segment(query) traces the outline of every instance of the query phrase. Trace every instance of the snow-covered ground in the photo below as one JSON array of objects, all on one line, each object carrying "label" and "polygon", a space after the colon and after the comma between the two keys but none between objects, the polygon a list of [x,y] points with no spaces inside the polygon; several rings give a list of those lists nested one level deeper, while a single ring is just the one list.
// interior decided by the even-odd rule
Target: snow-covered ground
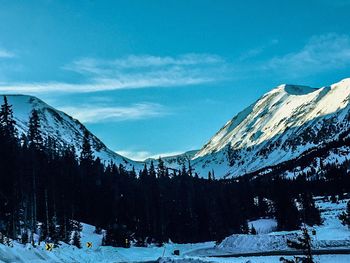
[{"label": "snow-covered ground", "polygon": [[[79,249],[71,245],[63,244],[59,247],[55,248],[51,251],[46,251],[44,243],[34,248],[29,244],[24,246],[15,242],[12,247],[5,246],[0,244],[0,263],[19,262],[23,263],[32,262],[66,262],[89,262],[93,263],[98,262],[103,262],[107,263],[114,262],[129,262],[150,261],[154,261],[162,257],[171,257],[174,250],[180,250],[181,253],[188,253],[194,250],[209,248],[214,246],[214,242],[210,242],[193,244],[176,244],[170,243],[163,246],[164,247],[151,246],[144,248],[140,247],[120,248],[101,246],[102,240],[102,235],[94,233],[95,227],[83,223],[83,230],[81,234],[81,243],[83,248]],[[92,248],[86,248],[86,242],[92,242]]]},{"label": "snow-covered ground", "polygon": [[[83,228],[81,241],[83,248],[81,249],[65,244],[50,251],[45,251],[45,244],[34,248],[30,245],[24,246],[15,242],[13,247],[8,247],[0,244],[0,262],[118,262],[131,262],[154,261],[163,258],[160,262],[167,263],[198,263],[203,262],[262,263],[279,262],[280,256],[248,257],[232,258],[215,258],[215,255],[220,255],[230,253],[243,253],[285,250],[290,250],[286,244],[286,238],[295,238],[299,232],[297,231],[285,232],[273,232],[276,226],[276,221],[272,219],[262,219],[248,222],[257,229],[259,235],[233,235],[225,239],[220,245],[216,246],[214,242],[210,242],[193,244],[177,244],[169,243],[162,247],[151,246],[146,248],[132,247],[127,249],[123,248],[105,247],[101,246],[102,236],[94,233],[94,227],[83,223]],[[312,236],[314,249],[350,248],[350,233],[349,229],[341,224],[338,218],[339,214],[344,211],[348,200],[342,200],[338,203],[333,203],[320,197],[316,199],[316,204],[320,208],[322,217],[324,221],[323,225],[311,229],[316,229],[316,236]],[[350,262],[350,255],[323,255],[315,257],[318,263],[341,263]],[[180,250],[180,256],[173,256],[172,252],[177,249]],[[93,248],[87,248],[85,242],[92,242]]]},{"label": "snow-covered ground", "polygon": [[[265,256],[261,257],[253,257],[245,258],[247,257],[229,258],[187,258],[183,259],[165,258],[159,261],[162,263],[280,263],[280,256]],[[321,256],[315,256],[314,258],[317,263],[350,263],[350,255],[323,255]],[[283,258],[290,259],[294,258],[287,256]]]},{"label": "snow-covered ground", "polygon": [[276,230],[277,228],[277,221],[274,219],[269,218],[267,219],[260,219],[248,222],[249,228],[254,227],[257,233],[260,234],[265,234],[270,233]]},{"label": "snow-covered ground", "polygon": [[[55,248],[51,251],[46,251],[43,243],[40,247],[33,248],[31,245],[24,246],[19,244],[14,244],[14,247],[11,247],[0,245],[0,262],[58,262],[89,262],[93,263],[98,262],[103,262],[107,263],[112,262],[129,262],[150,261],[154,261],[162,257],[171,257],[174,250],[178,249],[182,252],[189,252],[192,250],[212,247],[214,242],[206,242],[208,243],[190,244],[167,244],[163,247],[157,247],[153,246],[145,248],[136,247],[128,248],[120,248],[97,246],[93,243],[93,247],[89,249],[83,244],[84,248],[80,249],[73,246],[62,244],[59,248]],[[86,240],[92,240],[87,238],[86,238]]]},{"label": "snow-covered ground", "polygon": [[[235,234],[224,239],[220,245],[207,249],[202,249],[188,253],[189,256],[210,256],[230,254],[249,253],[272,251],[280,251],[293,250],[287,246],[287,239],[291,240],[296,239],[301,232],[299,231],[292,231],[276,232],[268,231],[269,228],[272,229],[276,226],[276,222],[272,219],[262,219],[249,222],[254,225],[254,227],[266,230],[256,235],[247,235]],[[316,199],[316,204],[320,209],[323,222],[322,226],[310,227],[309,228],[311,234],[312,230],[316,230],[316,235],[311,236],[314,249],[350,248],[350,232],[347,226],[342,225],[338,218],[341,212],[345,211],[348,199],[341,200],[337,203],[333,203],[328,200],[328,198],[318,197]]]}]

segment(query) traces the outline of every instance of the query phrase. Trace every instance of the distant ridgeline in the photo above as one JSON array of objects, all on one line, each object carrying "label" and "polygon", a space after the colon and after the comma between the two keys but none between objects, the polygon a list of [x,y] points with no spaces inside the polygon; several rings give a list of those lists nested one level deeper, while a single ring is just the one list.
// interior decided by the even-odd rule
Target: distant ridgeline
[{"label": "distant ridgeline", "polygon": [[[183,165],[180,171],[166,169],[163,161],[159,159],[156,167],[152,162],[137,173],[133,169],[128,172],[122,164],[103,165],[99,158],[95,158],[91,145],[91,135],[85,131],[80,155],[76,156],[76,149],[71,146],[58,149],[49,137],[42,138],[41,129],[41,121],[35,108],[30,114],[28,133],[19,137],[11,107],[5,96],[0,109],[0,231],[4,236],[19,240],[23,243],[33,242],[34,232],[43,240],[49,240],[56,244],[60,241],[71,242],[79,247],[79,222],[85,222],[96,226],[96,231],[107,230],[103,245],[128,246],[130,240],[141,246],[151,242],[159,244],[171,240],[175,242],[196,242],[208,240],[219,240],[233,233],[255,233],[254,229],[250,229],[247,222],[261,217],[276,217],[279,230],[297,229],[302,222],[312,225],[321,223],[319,212],[315,206],[312,195],[336,195],[350,191],[350,182],[348,170],[342,165],[330,165],[325,167],[323,176],[310,181],[306,180],[305,174],[300,174],[296,179],[290,180],[281,178],[278,173],[268,176],[247,176],[229,180],[217,180],[212,173],[208,179],[199,178],[190,165]],[[301,206],[296,206],[296,200],[300,202]]]},{"label": "distant ridgeline", "polygon": [[350,156],[350,79],[345,79],[332,85],[316,89],[304,86],[290,85],[281,85],[265,94],[254,103],[239,113],[225,124],[196,154],[192,160],[192,165],[197,172],[206,175],[209,171],[214,170],[218,178],[232,178],[241,176],[249,173],[257,176],[271,174],[277,169],[278,173],[291,179],[302,174],[307,174],[309,178],[326,176],[324,171],[335,165],[347,167]]}]

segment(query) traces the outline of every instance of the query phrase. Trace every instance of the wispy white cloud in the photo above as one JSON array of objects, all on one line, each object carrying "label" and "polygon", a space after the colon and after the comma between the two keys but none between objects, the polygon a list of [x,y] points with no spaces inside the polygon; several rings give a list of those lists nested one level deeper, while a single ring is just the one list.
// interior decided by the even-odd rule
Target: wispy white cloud
[{"label": "wispy white cloud", "polygon": [[0,58],[11,58],[15,57],[15,53],[12,52],[6,49],[0,47]]},{"label": "wispy white cloud", "polygon": [[139,161],[143,161],[149,158],[158,159],[156,158],[163,157],[172,156],[180,154],[186,152],[184,151],[169,152],[157,153],[157,154],[149,152],[150,151],[141,151],[123,150],[117,150],[116,152],[119,154],[124,156],[133,160]]},{"label": "wispy white cloud", "polygon": [[61,82],[47,82],[39,83],[41,82],[29,83],[9,83],[11,84],[4,83],[0,84],[0,92],[7,93],[22,93],[37,94],[42,93],[46,94],[51,93],[85,93],[103,91],[107,91],[125,89],[137,89],[153,87],[168,87],[183,86],[207,83],[215,80],[208,76],[183,76],[173,71],[173,74],[169,74],[154,76],[126,76],[122,79],[103,79],[93,80],[90,82],[77,84]]},{"label": "wispy white cloud", "polygon": [[143,119],[163,116],[170,113],[165,109],[165,107],[159,104],[149,103],[139,103],[129,106],[120,107],[116,107],[108,106],[110,107],[88,106],[74,106],[60,107],[59,109],[67,113],[80,121],[84,123],[95,123],[107,121],[112,122],[131,120]]},{"label": "wispy white cloud", "polygon": [[164,56],[140,55],[141,56],[131,55],[123,58],[111,60],[106,60],[90,58],[84,58],[77,60],[73,61],[71,64],[64,66],[64,69],[74,71],[80,73],[90,73],[99,75],[104,74],[112,74],[118,71],[128,69],[149,69],[153,70],[153,69],[161,67],[186,66],[200,66],[217,64],[224,63],[224,59],[219,56],[211,54],[186,54],[175,57],[168,56]]},{"label": "wispy white cloud", "polygon": [[206,54],[188,54],[176,57],[160,57],[147,55],[141,56],[129,56],[121,59],[109,60],[101,60],[90,58],[85,58],[75,61],[63,68],[66,70],[73,71],[82,75],[82,81],[79,83],[57,82],[14,83],[6,83],[0,84],[0,92],[23,93],[29,93],[33,94],[42,93],[81,93],[125,89],[136,89],[154,87],[169,87],[195,85],[207,83],[224,79],[228,67],[224,60],[219,56]]},{"label": "wispy white cloud", "polygon": [[340,69],[350,65],[350,38],[348,35],[326,34],[327,35],[313,36],[301,50],[277,57],[275,57],[263,64],[263,69],[282,73],[288,76],[296,75],[296,76],[312,74],[318,73],[330,70]]}]

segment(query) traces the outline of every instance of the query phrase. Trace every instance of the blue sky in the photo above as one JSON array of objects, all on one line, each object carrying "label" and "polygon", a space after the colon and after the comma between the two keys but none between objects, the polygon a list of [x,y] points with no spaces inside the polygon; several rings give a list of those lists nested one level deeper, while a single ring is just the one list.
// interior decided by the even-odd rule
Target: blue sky
[{"label": "blue sky", "polygon": [[349,26],[350,0],[268,1],[236,1],[176,0],[64,1],[47,0],[35,1],[0,1],[0,92],[32,94],[79,119],[112,149],[135,159],[181,152],[199,148],[228,120],[273,87],[283,83],[303,84],[318,87],[333,83],[350,76],[350,35]]}]

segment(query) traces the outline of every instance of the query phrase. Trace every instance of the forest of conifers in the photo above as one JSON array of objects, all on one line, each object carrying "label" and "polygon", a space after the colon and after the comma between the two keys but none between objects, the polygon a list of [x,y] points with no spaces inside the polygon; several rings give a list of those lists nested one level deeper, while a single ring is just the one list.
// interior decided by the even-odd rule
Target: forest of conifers
[{"label": "forest of conifers", "polygon": [[[341,195],[350,189],[350,182],[347,168],[334,166],[326,167],[326,177],[308,181],[305,174],[293,180],[282,178],[277,174],[269,177],[228,179],[216,180],[213,172],[207,178],[200,178],[193,170],[190,163],[183,165],[182,170],[169,170],[160,158],[157,167],[152,163],[139,172],[125,170],[124,166],[111,163],[106,164],[95,158],[90,143],[89,133],[85,132],[81,149],[75,149],[68,145],[59,145],[49,136],[42,134],[40,123],[40,112],[33,110],[29,119],[29,130],[27,134],[18,134],[12,108],[5,98],[0,111],[0,230],[2,236],[18,240],[23,243],[34,242],[35,234],[42,241],[60,242],[79,242],[79,221],[96,226],[97,233],[105,229],[104,245],[121,246],[128,246],[127,240],[141,246],[151,243],[161,244],[170,240],[178,243],[220,240],[234,233],[255,233],[247,221],[265,217],[276,217],[279,230],[298,229],[302,222],[310,225],[321,224],[320,214],[313,200],[313,195]],[[296,201],[300,204],[297,209]]]}]

